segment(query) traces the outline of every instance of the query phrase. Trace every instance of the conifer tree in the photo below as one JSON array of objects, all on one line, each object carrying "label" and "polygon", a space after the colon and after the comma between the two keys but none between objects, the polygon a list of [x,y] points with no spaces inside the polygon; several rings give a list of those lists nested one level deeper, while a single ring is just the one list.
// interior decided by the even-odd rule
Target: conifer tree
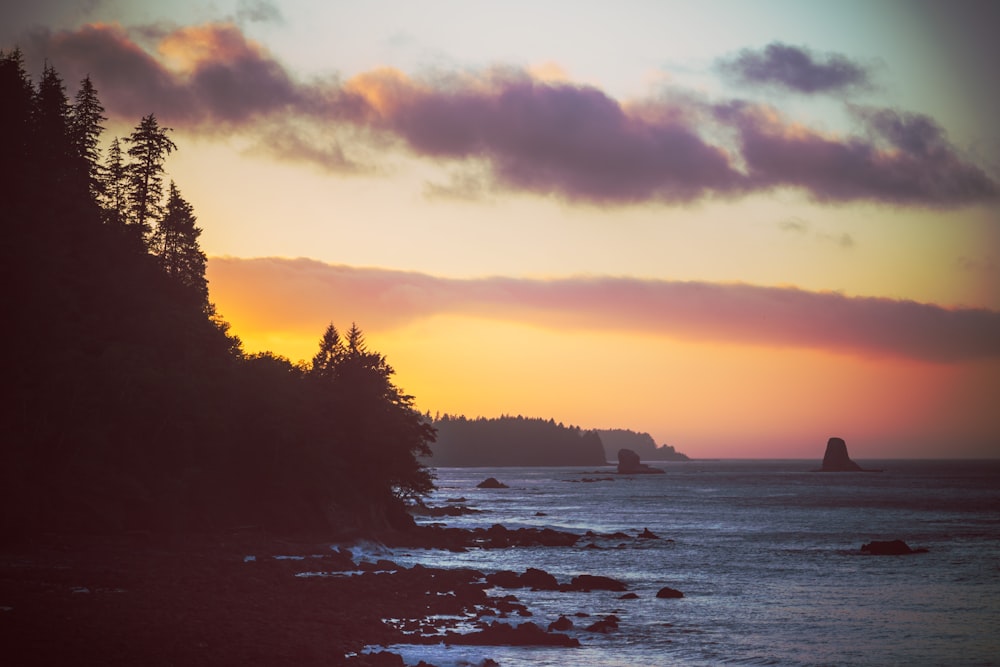
[{"label": "conifer tree", "polygon": [[196,292],[206,308],[208,303],[208,286],[205,274],[207,258],[197,242],[202,230],[196,226],[196,221],[191,204],[182,197],[175,183],[171,180],[164,214],[157,227],[152,240],[152,248],[165,272]]},{"label": "conifer tree", "polygon": [[109,145],[107,158],[102,171],[101,199],[106,222],[120,228],[124,228],[127,222],[128,214],[128,170],[123,154],[120,140],[116,136]]},{"label": "conifer tree", "polygon": [[100,136],[104,128],[102,122],[107,119],[103,114],[105,110],[98,99],[97,92],[89,76],[81,81],[72,109],[70,128],[70,138],[76,154],[81,161],[81,168],[86,179],[91,196],[96,199],[102,194],[102,186],[99,143]]},{"label": "conifer tree", "polygon": [[142,118],[139,124],[125,141],[129,146],[127,153],[131,159],[127,173],[131,207],[129,223],[137,230],[142,239],[147,242],[154,222],[163,216],[163,182],[164,164],[166,157],[177,147],[167,135],[173,128],[161,127],[153,113]]},{"label": "conifer tree", "polygon": [[56,71],[50,64],[46,64],[37,90],[34,117],[34,141],[39,170],[38,175],[44,180],[65,184],[71,173],[74,154],[73,147],[70,137],[70,117],[71,109],[62,80]]}]

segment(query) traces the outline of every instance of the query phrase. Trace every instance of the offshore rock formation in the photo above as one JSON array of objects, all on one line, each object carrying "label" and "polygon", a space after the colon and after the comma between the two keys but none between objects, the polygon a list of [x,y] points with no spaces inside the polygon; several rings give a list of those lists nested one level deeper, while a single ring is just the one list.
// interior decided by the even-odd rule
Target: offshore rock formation
[{"label": "offshore rock formation", "polygon": [[831,437],[828,441],[821,468],[817,472],[882,472],[879,470],[870,470],[864,469],[849,457],[845,441],[841,438],[837,437]]},{"label": "offshore rock formation", "polygon": [[888,541],[873,541],[869,543],[863,544],[860,550],[863,553],[873,555],[904,555],[920,553],[927,553],[928,549],[922,548],[912,549],[907,543],[900,539]]},{"label": "offshore rock formation", "polygon": [[662,474],[666,471],[658,468],[654,468],[640,462],[640,458],[638,454],[631,449],[623,448],[618,451],[618,473],[621,474]]}]

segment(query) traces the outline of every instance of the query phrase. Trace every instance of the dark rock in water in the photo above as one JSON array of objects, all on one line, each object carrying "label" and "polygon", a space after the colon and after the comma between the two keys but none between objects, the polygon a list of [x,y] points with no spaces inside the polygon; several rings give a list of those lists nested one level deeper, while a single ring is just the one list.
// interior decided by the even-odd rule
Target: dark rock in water
[{"label": "dark rock in water", "polygon": [[623,600],[627,600],[638,599],[639,596],[635,593],[631,592],[623,595],[618,598],[618,599]]},{"label": "dark rock in water", "polygon": [[586,628],[586,631],[605,634],[617,630],[619,627],[619,623],[620,619],[614,615],[609,615],[604,618],[592,624]]},{"label": "dark rock in water", "polygon": [[904,555],[918,553],[926,553],[928,550],[924,548],[912,549],[903,540],[898,539],[889,541],[874,541],[862,545],[861,552],[872,555]]},{"label": "dark rock in water", "polygon": [[548,632],[532,622],[522,623],[516,627],[498,622],[494,622],[477,632],[462,634],[450,632],[443,637],[444,644],[530,646],[554,646],[579,647],[579,641],[564,634]]},{"label": "dark rock in water", "polygon": [[680,591],[669,587],[663,587],[657,592],[656,597],[659,598],[665,598],[670,599],[683,598],[684,594]]},{"label": "dark rock in water", "polygon": [[656,473],[662,474],[666,471],[658,468],[654,468],[640,462],[639,455],[632,450],[623,448],[618,451],[618,474],[645,474]]},{"label": "dark rock in water", "polygon": [[878,470],[866,470],[850,459],[845,442],[842,438],[836,437],[829,438],[821,467],[817,472],[881,472]]},{"label": "dark rock in water", "polygon": [[513,588],[518,588],[522,587],[520,579],[520,575],[513,571],[507,570],[502,570],[495,573],[491,573],[485,577],[486,582],[490,587]]},{"label": "dark rock in water", "polygon": [[481,482],[477,486],[477,488],[496,489],[504,489],[509,488],[507,485],[497,480],[496,478],[490,477]]},{"label": "dark rock in water", "polygon": [[520,577],[520,581],[522,586],[538,590],[549,590],[551,591],[558,590],[560,586],[556,578],[552,574],[536,568],[528,568]]},{"label": "dark rock in water", "polygon": [[651,532],[648,528],[644,528],[643,532],[638,535],[638,538],[645,539],[661,539],[657,535]]},{"label": "dark rock in water", "polygon": [[626,591],[627,587],[624,583],[609,577],[584,574],[573,578],[569,584],[561,587],[566,590],[579,591],[604,590],[622,592]]},{"label": "dark rock in water", "polygon": [[549,624],[548,629],[549,632],[556,631],[565,631],[575,627],[572,621],[564,615],[560,615],[558,619]]}]

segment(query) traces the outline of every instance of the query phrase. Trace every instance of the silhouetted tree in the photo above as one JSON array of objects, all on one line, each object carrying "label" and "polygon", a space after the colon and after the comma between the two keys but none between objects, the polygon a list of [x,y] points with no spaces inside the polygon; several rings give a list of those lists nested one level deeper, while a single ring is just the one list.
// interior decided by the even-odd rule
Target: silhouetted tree
[{"label": "silhouetted tree", "polygon": [[201,230],[197,225],[192,206],[182,197],[175,183],[171,180],[164,214],[157,227],[151,243],[153,252],[157,255],[165,272],[196,293],[207,309],[208,305],[208,286],[205,274],[207,259],[198,242]]},{"label": "silhouetted tree", "polygon": [[86,178],[90,194],[96,201],[101,196],[103,188],[101,173],[99,142],[103,127],[102,122],[107,118],[103,115],[105,110],[100,101],[89,75],[81,81],[71,112],[70,137],[76,154],[82,161],[81,167]]},{"label": "silhouetted tree", "polygon": [[433,488],[430,472],[418,461],[418,457],[430,455],[429,443],[434,440],[434,430],[413,406],[413,397],[403,393],[391,382],[394,371],[382,355],[367,348],[361,329],[354,323],[345,338],[340,337],[332,323],[325,331],[310,372],[318,392],[319,408],[328,420],[327,425],[335,440],[350,446],[349,459],[359,469],[370,490],[387,489],[397,496],[425,494]]},{"label": "silhouetted tree", "polygon": [[147,240],[152,231],[152,224],[162,216],[163,183],[164,163],[167,156],[177,148],[168,135],[172,128],[161,127],[153,113],[142,118],[139,124],[125,141],[129,146],[127,152],[131,159],[127,172],[131,209],[129,222],[135,226],[143,240]]},{"label": "silhouetted tree", "polygon": [[127,223],[128,211],[128,169],[122,152],[120,140],[116,136],[110,143],[106,162],[103,169],[101,190],[102,194],[101,200],[105,221],[115,227],[123,229]]}]

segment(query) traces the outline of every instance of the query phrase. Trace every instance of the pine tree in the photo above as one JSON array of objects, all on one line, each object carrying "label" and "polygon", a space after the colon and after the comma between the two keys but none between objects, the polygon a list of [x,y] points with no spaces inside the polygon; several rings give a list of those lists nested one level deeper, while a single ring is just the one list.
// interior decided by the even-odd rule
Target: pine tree
[{"label": "pine tree", "polygon": [[34,130],[36,158],[41,179],[52,184],[66,185],[73,173],[74,151],[70,134],[70,119],[71,109],[62,80],[56,71],[50,64],[46,64],[37,90],[34,117]]},{"label": "pine tree", "polygon": [[0,180],[0,192],[3,196],[4,207],[8,214],[12,214],[10,207],[15,201],[19,202],[24,198],[26,185],[30,178],[27,167],[34,151],[28,150],[31,145],[31,129],[34,104],[34,91],[31,81],[26,72],[21,51],[16,49],[8,53],[0,51],[0,133],[0,173],[5,174]]},{"label": "pine tree", "polygon": [[123,229],[127,223],[129,202],[128,193],[128,171],[123,154],[120,141],[116,136],[110,143],[106,162],[102,170],[101,199],[106,223]]},{"label": "pine tree", "polygon": [[72,108],[70,128],[70,138],[76,154],[81,160],[81,168],[86,179],[91,196],[96,199],[101,196],[103,187],[101,172],[99,142],[100,136],[104,128],[101,122],[108,119],[103,115],[105,110],[98,99],[97,92],[88,75],[81,82]]},{"label": "pine tree", "polygon": [[331,322],[326,329],[320,342],[320,349],[312,359],[311,372],[315,377],[332,378],[340,361],[344,355],[343,342],[335,326]]},{"label": "pine tree", "polygon": [[141,238],[147,242],[154,222],[163,216],[163,183],[164,163],[167,156],[177,148],[168,135],[172,128],[161,127],[153,113],[143,117],[130,136],[125,139],[129,147],[127,152],[131,159],[127,173],[131,207],[129,223],[134,226]]},{"label": "pine tree", "polygon": [[208,307],[208,286],[205,274],[207,258],[197,242],[202,230],[196,226],[196,221],[191,204],[184,199],[173,181],[171,181],[165,211],[152,238],[152,250],[158,257],[164,271],[198,294],[204,306]]}]

